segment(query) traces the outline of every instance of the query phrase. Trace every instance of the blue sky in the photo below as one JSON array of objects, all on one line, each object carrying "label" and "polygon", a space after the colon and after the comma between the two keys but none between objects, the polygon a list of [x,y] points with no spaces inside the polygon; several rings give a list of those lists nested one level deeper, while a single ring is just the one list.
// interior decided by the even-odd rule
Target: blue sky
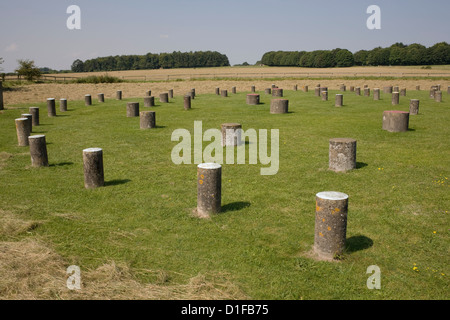
[{"label": "blue sky", "polygon": [[[17,68],[17,59],[31,59],[40,67],[49,67],[55,69],[69,69],[74,59],[84,60],[101,56],[182,51],[215,50],[227,55],[232,65],[244,62],[255,63],[265,52],[273,50],[309,50],[345,48],[353,52],[362,49],[371,49],[378,46],[386,47],[396,42],[402,42],[406,44],[417,43],[429,46],[442,41],[450,42],[450,0],[370,0],[330,0],[312,1],[290,0],[278,1],[256,0],[183,0],[43,0],[36,1],[28,0],[0,0],[0,55],[5,61],[1,66],[7,73]],[[65,26],[69,15],[66,11],[69,5],[78,5],[81,10],[81,30],[70,30]],[[369,30],[366,26],[366,21],[370,15],[365,12],[370,5],[378,5],[381,10],[381,30]]]}]

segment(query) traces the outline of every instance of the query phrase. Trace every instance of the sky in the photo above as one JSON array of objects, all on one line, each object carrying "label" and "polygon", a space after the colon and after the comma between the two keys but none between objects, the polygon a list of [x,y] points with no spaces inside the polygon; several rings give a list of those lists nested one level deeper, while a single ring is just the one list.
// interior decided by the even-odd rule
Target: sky
[{"label": "sky", "polygon": [[[254,65],[265,52],[278,50],[297,51],[329,50],[337,48],[344,48],[354,52],[362,49],[369,50],[379,46],[387,47],[397,42],[406,44],[419,43],[428,47],[443,41],[450,42],[450,0],[322,0],[318,1],[288,0],[277,1],[259,0],[41,0],[0,0],[0,55],[5,61],[0,66],[4,72],[13,72],[18,66],[17,59],[31,59],[39,67],[47,67],[57,70],[69,69],[74,60],[128,54],[139,54],[181,51],[217,51],[227,55],[232,65],[247,62]],[[366,9],[371,5],[379,5],[381,16],[381,29],[369,30],[365,23],[371,15]],[[67,20],[71,15],[66,12],[70,5],[79,5],[80,11],[81,30],[71,30],[67,28]]]}]

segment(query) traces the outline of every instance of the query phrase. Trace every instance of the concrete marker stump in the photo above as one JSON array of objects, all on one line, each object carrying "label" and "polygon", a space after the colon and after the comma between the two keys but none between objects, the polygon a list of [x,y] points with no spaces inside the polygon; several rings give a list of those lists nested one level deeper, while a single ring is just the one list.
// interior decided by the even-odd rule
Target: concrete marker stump
[{"label": "concrete marker stump", "polygon": [[238,146],[242,144],[241,137],[242,129],[242,125],[238,123],[225,123],[221,125],[222,140],[221,143],[222,147],[229,146]]},{"label": "concrete marker stump", "polygon": [[228,94],[226,89],[222,90],[221,91],[221,96],[224,97],[228,97]]},{"label": "concrete marker stump", "polygon": [[191,109],[191,96],[189,95],[184,95],[184,109],[187,110]]},{"label": "concrete marker stump", "polygon": [[60,101],[60,111],[62,112],[66,112],[67,110],[67,99],[63,98],[61,98]]},{"label": "concrete marker stump", "polygon": [[406,88],[402,88],[400,92],[400,96],[406,96]]},{"label": "concrete marker stump", "polygon": [[399,103],[399,92],[394,91],[392,94],[391,103],[393,105],[398,105]]},{"label": "concrete marker stump", "polygon": [[18,146],[28,146],[29,144],[28,138],[30,135],[28,122],[28,118],[18,118],[16,119],[15,120],[16,130],[18,142]]},{"label": "concrete marker stump", "polygon": [[256,90],[255,86],[251,86],[251,92],[254,93],[256,92]]},{"label": "concrete marker stump", "polygon": [[420,85],[417,85],[416,87],[416,91],[420,91]]},{"label": "concrete marker stump", "polygon": [[32,126],[39,126],[40,122],[39,115],[39,108],[37,107],[30,107],[29,109],[29,113],[32,114]]},{"label": "concrete marker stump", "polygon": [[216,95],[220,95],[220,88],[218,87],[215,88],[215,93]]},{"label": "concrete marker stump", "polygon": [[417,115],[419,110],[419,102],[421,102],[417,99],[411,99],[410,102],[409,111],[410,115]]},{"label": "concrete marker stump", "polygon": [[98,96],[98,102],[103,103],[105,102],[104,94],[103,93],[99,93]]},{"label": "concrete marker stump", "polygon": [[232,88],[232,94],[236,94],[236,88],[234,85]]},{"label": "concrete marker stump", "polygon": [[321,87],[315,87],[315,95],[316,97],[320,97],[320,91],[321,93],[320,88]]},{"label": "concrete marker stump", "polygon": [[355,94],[359,96],[361,95],[361,88],[360,87],[356,87],[355,90]]},{"label": "concrete marker stump", "polygon": [[85,106],[91,106],[92,104],[92,98],[90,94],[86,94],[88,95],[85,95]]},{"label": "concrete marker stump", "polygon": [[369,97],[370,95],[370,88],[366,87],[365,89],[364,87],[364,96]]},{"label": "concrete marker stump", "polygon": [[382,129],[391,132],[404,132],[408,131],[409,121],[409,112],[402,111],[396,110],[390,110],[388,111],[384,111],[383,114]]},{"label": "concrete marker stump", "polygon": [[348,195],[344,193],[332,191],[330,191],[316,193],[315,229],[314,240],[314,251],[321,259],[332,260],[343,254],[345,249],[347,224],[348,204]]},{"label": "concrete marker stump", "polygon": [[355,169],[356,167],[356,140],[348,138],[334,138],[329,140],[329,169],[336,172],[343,172]]},{"label": "concrete marker stump", "polygon": [[156,127],[156,115],[155,111],[141,111],[140,114],[140,129],[151,129]]},{"label": "concrete marker stump", "polygon": [[246,99],[247,106],[248,105],[258,105],[260,102],[260,95],[258,94],[247,94]]},{"label": "concrete marker stump", "polygon": [[155,106],[154,97],[155,96],[145,96],[144,99],[144,107],[151,107]]},{"label": "concrete marker stump", "polygon": [[272,91],[272,96],[275,97],[283,97],[283,89],[281,88],[273,88]]},{"label": "concrete marker stump", "polygon": [[215,163],[202,163],[197,166],[197,215],[202,218],[208,218],[210,215],[219,213],[221,210],[221,191],[222,169],[222,165]]},{"label": "concrete marker stump", "polygon": [[380,100],[380,89],[378,88],[374,88],[373,95],[373,99],[376,100]]},{"label": "concrete marker stump", "polygon": [[88,148],[83,150],[83,158],[84,180],[84,184],[85,188],[89,189],[104,186],[104,181],[103,158],[103,150],[100,148]]},{"label": "concrete marker stump", "polygon": [[355,87],[354,86],[350,86],[349,90],[350,92],[354,92],[355,91]]},{"label": "concrete marker stump", "polygon": [[28,113],[24,113],[26,114],[21,114],[22,119],[23,118],[27,118],[27,123],[29,132],[32,133],[32,114]]},{"label": "concrete marker stump", "polygon": [[386,86],[388,87],[384,87],[384,93],[391,94],[392,94],[393,90],[393,87],[391,86]]},{"label": "concrete marker stump", "polygon": [[298,85],[294,85],[293,87],[293,91],[297,91],[298,89]]},{"label": "concrete marker stump", "polygon": [[191,96],[191,99],[195,99],[196,93],[196,92],[195,88],[192,88],[190,92]]},{"label": "concrete marker stump", "polygon": [[435,91],[435,101],[438,102],[442,102],[442,91]]},{"label": "concrete marker stump", "polygon": [[118,90],[120,91],[116,91],[116,100],[122,100],[122,91]]},{"label": "concrete marker stump", "polygon": [[44,167],[49,166],[48,159],[45,135],[34,135],[28,137],[30,149],[30,152],[32,167]]},{"label": "concrete marker stump", "polygon": [[304,92],[308,92],[308,87],[306,84],[304,87],[303,85],[303,90]]},{"label": "concrete marker stump", "polygon": [[126,116],[129,117],[138,117],[139,115],[139,103],[137,102],[127,102],[126,111]]},{"label": "concrete marker stump", "polygon": [[433,86],[430,88],[429,94],[430,98],[435,99],[435,92],[437,91],[437,87]]},{"label": "concrete marker stump", "polygon": [[55,117],[56,115],[55,99],[53,98],[48,98],[47,101],[47,111],[48,117]]},{"label": "concrete marker stump", "polygon": [[169,89],[168,92],[168,98],[171,99],[174,97],[174,90],[173,89]]},{"label": "concrete marker stump", "polygon": [[163,103],[168,103],[169,101],[169,94],[167,93],[161,93],[159,97],[160,97],[160,102]]},{"label": "concrete marker stump", "polygon": [[399,86],[394,86],[392,90],[394,91],[392,92],[399,92],[400,91]]},{"label": "concrete marker stump", "polygon": [[271,94],[271,88],[266,88],[265,90],[265,94]]},{"label": "concrete marker stump", "polygon": [[151,96],[151,92],[153,91],[149,90],[147,91],[146,92],[146,96]]},{"label": "concrete marker stump", "polygon": [[343,105],[343,94],[336,94],[335,97],[335,107],[342,107]]},{"label": "concrete marker stump", "polygon": [[322,91],[321,94],[321,100],[324,101],[328,101],[328,91]]},{"label": "concrete marker stump", "polygon": [[288,107],[289,101],[286,99],[273,99],[271,100],[270,109],[270,113],[273,114],[281,114],[288,113]]}]

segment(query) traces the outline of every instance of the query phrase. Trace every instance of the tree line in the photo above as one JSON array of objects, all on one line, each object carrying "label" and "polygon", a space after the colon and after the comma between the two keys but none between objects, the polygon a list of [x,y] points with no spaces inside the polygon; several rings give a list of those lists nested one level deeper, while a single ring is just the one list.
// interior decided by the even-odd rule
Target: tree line
[{"label": "tree line", "polygon": [[157,69],[162,68],[166,69],[175,68],[213,67],[229,66],[230,64],[227,56],[215,51],[183,52],[175,51],[171,53],[162,53],[158,54],[148,53],[145,55],[121,55],[95,58],[84,61],[78,59],[73,62],[71,69],[74,72],[112,71],[148,69]]},{"label": "tree line", "polygon": [[320,68],[333,67],[368,66],[391,65],[441,65],[450,64],[450,45],[445,42],[441,42],[427,48],[420,44],[415,43],[410,45],[406,45],[402,43],[396,43],[389,47],[384,48],[378,47],[371,50],[360,50],[354,53],[346,49],[322,50],[308,51],[273,51],[267,52],[262,56],[261,63],[268,66],[290,66]]}]

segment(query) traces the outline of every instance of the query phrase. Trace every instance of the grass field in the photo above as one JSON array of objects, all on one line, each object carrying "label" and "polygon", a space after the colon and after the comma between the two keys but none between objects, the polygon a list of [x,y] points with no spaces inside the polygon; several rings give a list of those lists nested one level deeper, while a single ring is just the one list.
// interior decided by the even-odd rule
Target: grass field
[{"label": "grass field", "polygon": [[[245,91],[225,98],[214,95],[212,88],[200,93],[192,102],[192,111],[183,111],[183,98],[178,94],[168,103],[155,106],[157,129],[139,130],[139,118],[126,118],[125,107],[127,101],[138,101],[144,111],[142,95],[126,95],[123,101],[109,99],[103,104],[96,102],[87,108],[81,100],[68,100],[69,111],[48,119],[44,100],[37,100],[32,104],[41,108],[41,124],[32,134],[46,134],[50,167],[32,169],[28,148],[17,146],[14,119],[27,112],[30,103],[9,104],[7,110],[0,111],[0,154],[1,266],[0,298],[40,297],[52,299],[91,298],[244,299],[449,299],[449,248],[450,98],[444,91],[442,104],[430,100],[427,90],[407,92],[407,97],[401,97],[399,106],[393,107],[389,95],[382,93],[380,102],[346,91],[342,108],[334,108],[334,90],[329,91],[329,101],[322,101],[311,92],[285,90],[290,113],[277,116],[269,113],[270,97],[258,86],[262,104],[255,106],[245,105]],[[198,219],[193,214],[196,204],[196,164],[176,165],[170,160],[171,150],[178,143],[170,141],[174,129],[185,128],[192,132],[195,120],[202,120],[203,130],[220,127],[221,122],[239,122],[245,129],[280,129],[280,169],[276,175],[260,176],[261,165],[222,165],[222,213],[207,219]],[[326,189],[349,194],[349,205],[346,252],[339,262],[317,261],[309,255],[314,239],[315,194]],[[357,140],[357,169],[346,173],[328,171],[328,139],[348,136]],[[82,149],[99,146],[104,149],[105,187],[87,191],[83,185]],[[410,117],[410,131],[403,133],[389,133],[381,129],[382,111],[395,109],[408,111],[411,98],[420,99],[419,115]],[[83,286],[79,292],[67,290],[64,269],[73,264],[80,266]],[[381,290],[368,290],[366,268],[375,264],[381,269]]]}]

